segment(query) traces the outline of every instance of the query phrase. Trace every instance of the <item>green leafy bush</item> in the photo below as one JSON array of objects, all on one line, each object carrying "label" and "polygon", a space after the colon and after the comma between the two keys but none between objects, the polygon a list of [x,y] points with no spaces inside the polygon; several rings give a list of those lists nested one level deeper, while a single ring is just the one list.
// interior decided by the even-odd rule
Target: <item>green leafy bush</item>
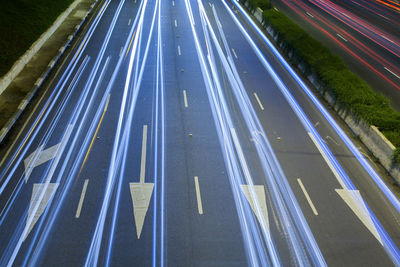
[{"label": "green leafy bush", "polygon": [[0,0],[0,77],[4,75],[12,66],[17,59],[24,54],[27,49],[39,38],[41,34],[47,30],[61,13],[74,1],[72,0]]}]

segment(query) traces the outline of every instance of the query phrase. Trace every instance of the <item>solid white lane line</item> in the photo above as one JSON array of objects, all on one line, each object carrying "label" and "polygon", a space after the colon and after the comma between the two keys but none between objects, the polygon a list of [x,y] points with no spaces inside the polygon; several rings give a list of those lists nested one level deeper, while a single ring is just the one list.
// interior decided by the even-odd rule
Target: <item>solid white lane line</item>
[{"label": "solid white lane line", "polygon": [[327,164],[335,176],[337,180],[342,187],[342,188],[346,189],[347,187],[341,178],[341,177],[334,167],[329,159],[320,145],[317,141],[313,134],[310,132],[308,132],[308,134],[315,145],[324,159]]},{"label": "solid white lane line", "polygon": [[185,89],[184,91],[183,89],[184,102],[185,108],[188,108],[187,94]]},{"label": "solid white lane line", "polygon": [[194,177],[196,193],[198,209],[199,214],[203,214],[203,210],[201,197],[199,184],[198,177],[196,176]]},{"label": "solid white lane line", "polygon": [[181,48],[179,44],[178,46],[178,54],[180,57],[181,53]]},{"label": "solid white lane line", "polygon": [[264,108],[257,94],[254,92],[254,95],[262,111],[263,109],[264,111]]},{"label": "solid white lane line", "polygon": [[174,22],[176,28],[177,26],[177,20],[175,18]]},{"label": "solid white lane line", "polygon": [[232,49],[233,54],[237,60],[238,58],[238,57],[234,49],[232,47],[231,51]]},{"label": "solid white lane line", "polygon": [[383,68],[393,75],[399,79],[400,79],[400,76],[396,74],[392,71],[386,67]]},{"label": "solid white lane line", "polygon": [[314,16],[308,12],[305,13],[312,18],[314,18]]},{"label": "solid white lane line", "polygon": [[141,160],[140,177],[140,183],[144,183],[145,179],[145,174],[146,158],[147,140],[147,130],[148,126],[144,124],[143,129],[142,146]]},{"label": "solid white lane line", "polygon": [[348,40],[344,38],[344,37],[337,33],[337,36],[346,42],[348,42]]},{"label": "solid white lane line", "polygon": [[307,200],[313,212],[317,217],[318,213],[311,199],[302,182],[301,179],[297,178],[297,180]]},{"label": "solid white lane line", "polygon": [[82,207],[86,192],[89,180],[87,179],[85,179],[85,180],[82,191],[78,205],[76,213],[75,218],[79,218],[80,216],[81,211]]}]

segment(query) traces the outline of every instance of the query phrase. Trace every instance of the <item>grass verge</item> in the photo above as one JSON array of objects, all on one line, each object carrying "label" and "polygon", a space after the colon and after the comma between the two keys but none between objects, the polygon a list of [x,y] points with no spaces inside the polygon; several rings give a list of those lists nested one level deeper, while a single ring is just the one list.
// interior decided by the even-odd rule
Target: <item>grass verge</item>
[{"label": "grass verge", "polygon": [[0,77],[6,74],[12,66],[41,35],[44,32],[48,29],[62,12],[74,1],[72,0],[5,0],[0,0]]}]

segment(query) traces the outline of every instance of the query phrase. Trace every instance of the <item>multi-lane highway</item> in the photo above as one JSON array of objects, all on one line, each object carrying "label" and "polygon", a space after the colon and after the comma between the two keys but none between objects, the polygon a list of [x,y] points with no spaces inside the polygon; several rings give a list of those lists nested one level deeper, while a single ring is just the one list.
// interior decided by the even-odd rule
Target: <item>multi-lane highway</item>
[{"label": "multi-lane highway", "polygon": [[46,84],[45,93],[9,147],[2,152],[0,186],[0,266],[152,266],[285,266],[292,265],[309,266],[388,266],[400,264],[399,202],[329,114],[268,41],[255,27],[238,4],[230,1],[148,0],[102,1],[61,67]]},{"label": "multi-lane highway", "polygon": [[366,1],[362,0],[344,1],[321,1],[317,0],[307,1],[298,0],[292,1],[281,0],[273,2],[276,7],[287,15],[342,58],[352,71],[368,82],[376,92],[381,93],[389,98],[393,107],[400,112],[400,49],[399,29],[400,14],[396,3],[389,3],[390,6],[383,4],[391,1]]}]

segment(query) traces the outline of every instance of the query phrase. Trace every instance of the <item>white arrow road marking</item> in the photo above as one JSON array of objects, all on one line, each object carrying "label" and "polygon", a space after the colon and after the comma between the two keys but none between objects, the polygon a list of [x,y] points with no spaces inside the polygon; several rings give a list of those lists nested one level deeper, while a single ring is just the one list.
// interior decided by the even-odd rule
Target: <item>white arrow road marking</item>
[{"label": "white arrow road marking", "polygon": [[57,144],[43,151],[44,145],[41,145],[37,150],[32,153],[24,160],[25,170],[25,182],[27,182],[32,172],[33,168],[42,164],[54,158],[59,146],[59,144]]},{"label": "white arrow road marking", "polygon": [[310,132],[308,132],[309,135],[311,139],[317,148],[327,164],[333,173],[342,188],[347,188],[340,175],[337,171],[336,169],[331,162],[323,149],[316,139],[314,135]]},{"label": "white arrow road marking", "polygon": [[140,181],[139,183],[130,183],[130,189],[132,200],[134,212],[134,217],[136,226],[137,234],[138,239],[140,239],[141,232],[143,227],[145,217],[147,212],[154,187],[154,183],[145,183],[145,173],[146,159],[147,137],[147,125],[143,125],[143,130],[142,151],[141,158]]},{"label": "white arrow road marking", "polygon": [[154,186],[154,183],[130,183],[130,189],[134,210],[134,215],[138,239],[140,239],[141,232],[143,227],[145,217],[148,209]]},{"label": "white arrow road marking", "polygon": [[338,189],[335,190],[346,203],[352,210],[362,222],[375,237],[381,244],[383,247],[383,243],[381,238],[371,218],[364,202],[358,190]]},{"label": "white arrow road marking", "polygon": [[358,190],[349,190],[339,174],[328,158],[324,151],[317,141],[312,133],[308,132],[310,137],[320,152],[328,165],[334,174],[337,180],[341,184],[342,189],[334,189],[341,197],[356,215],[368,229],[376,238],[383,246],[383,242],[371,218],[370,214],[362,197]]},{"label": "white arrow road marking", "polygon": [[28,213],[28,216],[24,232],[24,241],[44,211],[49,203],[50,200],[53,196],[59,185],[59,183],[51,183],[47,184],[46,183],[42,184],[34,184]]},{"label": "white arrow road marking", "polygon": [[250,206],[257,218],[264,232],[268,234],[269,236],[269,224],[267,207],[266,202],[266,197],[264,187],[263,185],[241,185],[241,189],[250,205]]},{"label": "white arrow road marking", "polygon": [[35,167],[47,162],[51,160],[57,156],[61,155],[62,149],[65,145],[65,144],[69,137],[72,129],[72,125],[69,125],[66,132],[63,137],[62,141],[58,144],[51,147],[45,150],[42,149],[44,149],[44,145],[42,145],[38,148],[32,153],[24,160],[25,172],[25,182],[26,184],[32,172]]},{"label": "white arrow road marking", "polygon": [[241,189],[250,205],[258,220],[266,236],[270,237],[269,225],[267,208],[266,203],[266,197],[264,187],[263,185],[254,185],[252,178],[245,159],[244,154],[242,149],[235,129],[231,127],[231,133],[233,141],[241,163],[243,167],[243,171],[246,177],[246,179],[249,185],[240,185]]}]

